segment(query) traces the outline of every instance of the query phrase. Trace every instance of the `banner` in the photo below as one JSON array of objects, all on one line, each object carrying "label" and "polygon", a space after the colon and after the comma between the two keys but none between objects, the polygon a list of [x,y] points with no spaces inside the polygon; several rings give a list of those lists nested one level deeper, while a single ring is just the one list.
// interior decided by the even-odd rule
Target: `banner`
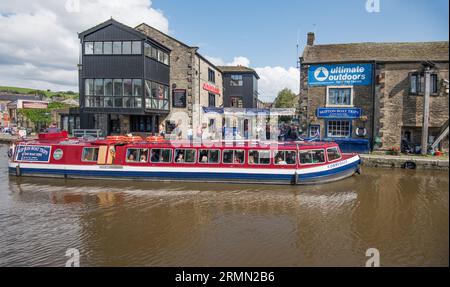
[{"label": "banner", "polygon": [[372,64],[338,64],[334,65],[313,65],[309,66],[308,73],[308,86],[330,86],[337,85],[335,86],[344,85],[370,85],[372,82]]},{"label": "banner", "polygon": [[23,162],[35,162],[48,163],[50,158],[50,154],[51,148],[50,146],[41,146],[21,145],[17,145],[16,161]]}]

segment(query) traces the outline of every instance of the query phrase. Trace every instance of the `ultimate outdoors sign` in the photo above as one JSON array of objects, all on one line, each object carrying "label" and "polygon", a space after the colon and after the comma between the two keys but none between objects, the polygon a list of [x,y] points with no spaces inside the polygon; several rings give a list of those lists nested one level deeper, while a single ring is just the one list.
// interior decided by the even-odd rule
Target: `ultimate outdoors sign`
[{"label": "ultimate outdoors sign", "polygon": [[372,82],[372,64],[339,64],[335,65],[313,65],[309,66],[308,73],[308,85],[313,86],[353,85],[370,85]]}]

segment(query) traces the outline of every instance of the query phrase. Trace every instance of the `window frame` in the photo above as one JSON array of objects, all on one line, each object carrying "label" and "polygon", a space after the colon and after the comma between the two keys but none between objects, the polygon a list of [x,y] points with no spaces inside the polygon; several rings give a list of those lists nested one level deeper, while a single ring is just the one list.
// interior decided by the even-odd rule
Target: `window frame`
[{"label": "window frame", "polygon": [[[342,159],[342,153],[338,147],[330,147],[332,148],[327,148],[326,150],[327,162],[334,162]],[[339,158],[332,160],[329,159],[328,151],[332,149],[334,149],[338,151],[339,153]]]},{"label": "window frame", "polygon": [[[327,86],[326,95],[326,107],[353,107],[354,105],[354,86],[348,85],[344,86]],[[330,90],[332,90],[333,89],[339,89],[341,90],[346,89],[350,89],[350,104],[340,105],[342,104],[332,104],[331,105],[329,95],[330,97]]]},{"label": "window frame", "polygon": [[[326,152],[324,148],[319,148],[317,149],[307,149],[299,150],[298,153],[298,161],[299,165],[304,165],[302,166],[309,165],[316,165],[325,164],[327,162],[327,158],[325,158],[326,156]],[[301,152],[305,152],[303,151],[323,151],[324,156],[324,160],[323,162],[313,163],[301,163],[300,154]]]},{"label": "window frame", "polygon": [[[408,90],[409,95],[419,96],[423,96],[425,93],[425,76],[423,72],[416,71],[414,72],[410,72],[408,76],[408,80],[409,85]],[[430,91],[430,95],[438,95],[439,93],[439,74],[435,71],[431,71],[430,74],[430,85],[431,83]],[[412,91],[412,78],[415,78],[415,92]],[[435,85],[435,91],[432,90],[433,85]],[[422,80],[423,82],[423,88],[422,85]],[[432,79],[435,78],[435,80]]]},{"label": "window frame", "polygon": [[[84,162],[96,162],[94,163],[98,162],[99,147],[83,147],[81,157],[81,161]],[[97,150],[97,160],[85,160],[83,156],[85,148],[86,149],[90,149]],[[95,152],[94,153],[95,155]]]},{"label": "window frame", "polygon": [[[329,119],[325,121],[325,128],[326,132],[325,134],[327,138],[351,138],[353,133],[352,120],[350,119]],[[329,125],[330,122],[348,122],[349,124],[349,131],[348,136],[330,136],[329,133],[330,132]]]},{"label": "window frame", "polygon": [[[230,86],[236,87],[240,87],[243,86],[243,75],[241,74],[234,74],[230,75]],[[232,79],[235,77],[239,77],[239,79]]]},{"label": "window frame", "polygon": [[[272,164],[273,161],[271,160],[273,159],[272,154],[270,150],[260,150],[255,149],[251,150],[248,150],[247,159],[247,164],[252,166],[255,165],[267,166]],[[269,153],[269,163],[261,163],[260,160],[261,158],[259,154],[261,152],[265,152]],[[249,163],[248,160],[250,158],[250,154],[253,152],[258,152],[258,163]]]},{"label": "window frame", "polygon": [[[178,149],[174,149],[173,154],[174,154],[173,161],[174,164],[196,164],[197,162],[197,149],[193,148],[176,148]],[[186,162],[186,151],[188,150],[193,150],[195,152],[194,157],[194,161],[192,162]],[[184,161],[179,163],[179,162],[176,161],[177,155],[176,155],[178,150],[184,150],[184,152],[183,156],[185,160]]]},{"label": "window frame", "polygon": [[[127,148],[125,152],[125,162],[128,163],[138,163],[142,164],[150,162],[149,161],[149,148]],[[132,161],[128,160],[128,151],[131,150],[139,150],[138,160],[136,161]],[[141,162],[140,160],[141,154],[141,150],[146,150],[147,152],[147,158],[145,162]]]},{"label": "window frame", "polygon": [[[273,160],[273,164],[277,166],[292,166],[297,164],[297,156],[298,158],[297,151],[295,150],[274,150],[272,156]],[[279,152],[283,152],[284,154],[284,161],[287,163],[285,164],[280,164],[276,163],[276,159],[275,161],[276,156]],[[286,162],[286,152],[290,152],[294,154],[295,156],[295,162],[290,164]]]},{"label": "window frame", "polygon": [[[222,164],[233,165],[233,164],[240,165],[244,165],[246,162],[246,158],[245,154],[246,154],[244,149],[224,149],[222,153]],[[226,151],[233,151],[233,160],[235,156],[235,153],[238,151],[242,151],[244,156],[244,158],[242,162],[240,163],[236,163],[234,162],[230,163],[226,163],[224,162],[224,158]]]},{"label": "window frame", "polygon": [[[216,165],[221,163],[221,150],[219,149],[198,149],[198,155],[197,160],[198,164],[207,165]],[[218,155],[217,162],[209,162],[209,159],[206,163],[201,161],[200,157],[201,151],[208,151],[208,160],[211,151],[218,151]]]},{"label": "window frame", "polygon": [[[151,147],[150,152],[149,162],[153,164],[168,164],[172,163],[173,159],[173,149],[169,148],[152,148]],[[153,151],[154,150],[169,150],[170,152],[170,160],[167,162],[162,161],[156,162],[152,161],[151,158],[151,154]]]}]

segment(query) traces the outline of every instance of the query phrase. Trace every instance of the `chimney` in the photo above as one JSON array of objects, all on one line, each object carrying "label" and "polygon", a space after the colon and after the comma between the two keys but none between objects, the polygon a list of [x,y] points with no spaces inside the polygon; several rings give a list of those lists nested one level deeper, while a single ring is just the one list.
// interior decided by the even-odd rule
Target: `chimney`
[{"label": "chimney", "polygon": [[315,35],[313,32],[309,32],[307,35],[307,44],[308,46],[312,46],[314,45]]}]

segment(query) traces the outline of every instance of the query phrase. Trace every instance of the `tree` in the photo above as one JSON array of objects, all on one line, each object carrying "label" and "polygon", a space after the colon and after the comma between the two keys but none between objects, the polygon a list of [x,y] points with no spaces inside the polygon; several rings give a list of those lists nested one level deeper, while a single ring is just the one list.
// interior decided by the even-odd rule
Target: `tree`
[{"label": "tree", "polygon": [[296,108],[298,105],[298,98],[295,93],[294,93],[290,90],[291,89],[285,88],[279,92],[275,100],[274,101],[274,107],[277,108]]}]

